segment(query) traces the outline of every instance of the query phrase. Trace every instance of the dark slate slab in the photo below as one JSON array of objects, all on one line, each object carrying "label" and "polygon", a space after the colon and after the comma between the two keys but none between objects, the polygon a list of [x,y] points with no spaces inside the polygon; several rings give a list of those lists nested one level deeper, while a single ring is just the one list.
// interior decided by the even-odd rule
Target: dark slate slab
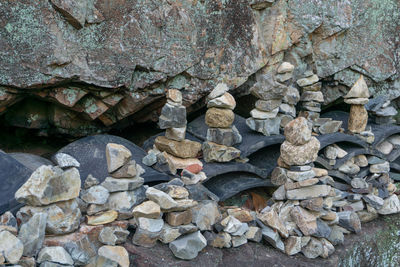
[{"label": "dark slate slab", "polygon": [[231,197],[242,191],[253,188],[260,187],[271,187],[273,186],[269,179],[259,179],[261,178],[247,173],[236,173],[232,174],[228,173],[213,178],[204,183],[203,185],[220,198],[221,201],[223,201],[230,197]]},{"label": "dark slate slab", "polygon": [[154,182],[167,181],[170,179],[168,175],[157,171],[152,168],[142,164],[142,158],[147,155],[144,150],[133,143],[121,137],[110,135],[94,135],[96,136],[91,136],[80,139],[66,146],[56,153],[65,153],[70,155],[77,159],[81,166],[80,165],[79,171],[81,176],[81,180],[84,181],[89,174],[91,174],[102,182],[108,175],[105,151],[107,143],[115,143],[123,145],[131,151],[133,160],[140,164],[146,171],[142,176],[145,180],[145,183],[150,183]]},{"label": "dark slate slab", "polygon": [[332,170],[332,166],[329,164],[327,160],[319,156],[318,156],[315,162],[318,166],[319,165],[324,168],[328,170]]},{"label": "dark slate slab", "polygon": [[371,144],[375,147],[386,139],[392,135],[400,133],[400,126],[396,125],[390,124],[383,125],[371,124],[372,131],[373,131],[375,136],[375,140],[373,144]]},{"label": "dark slate slab", "polygon": [[396,159],[400,157],[400,146],[396,145],[394,145],[394,149],[385,157],[389,162],[395,161]]},{"label": "dark slate slab", "polygon": [[390,167],[391,171],[393,171],[400,172],[400,164],[396,162],[390,162]]},{"label": "dark slate slab", "polygon": [[332,178],[337,178],[343,181],[344,181],[349,184],[351,183],[351,178],[347,175],[339,171],[335,170],[330,170],[329,172],[328,170],[328,175],[334,177]]},{"label": "dark slate slab", "polygon": [[32,171],[20,163],[12,157],[4,152],[0,152],[0,187],[1,191],[0,198],[0,214],[1,214],[9,210],[14,212],[22,206],[22,205],[15,200],[14,195],[17,190],[26,182],[31,175]]},{"label": "dark slate slab", "polygon": [[400,173],[394,172],[390,172],[389,174],[391,179],[395,180],[396,181],[400,181]]},{"label": "dark slate slab", "polygon": [[38,168],[43,165],[49,165],[53,166],[54,164],[49,160],[40,156],[32,154],[26,153],[22,153],[16,152],[18,153],[11,153],[7,154],[9,155],[33,172],[34,171]]},{"label": "dark slate slab", "polygon": [[276,144],[274,145],[268,146],[261,149],[253,153],[249,156],[249,163],[265,171],[266,175],[269,176],[273,170],[277,165],[277,161],[280,155],[280,144]]},{"label": "dark slate slab", "polygon": [[233,162],[221,163],[207,163],[203,161],[203,171],[207,176],[207,180],[208,180],[216,176],[227,173],[245,172],[247,173],[254,174],[262,178],[267,178],[269,174],[268,170],[262,169],[261,169],[251,164],[247,163],[240,163],[232,161]]},{"label": "dark slate slab", "polygon": [[[263,134],[256,132],[252,130],[246,125],[245,121],[246,119],[236,114],[235,117],[234,124],[242,136],[242,142],[234,146],[242,151],[241,157],[245,158],[257,151],[263,148],[276,144],[281,144],[284,140],[284,136],[282,135],[264,136]],[[196,137],[202,140],[206,140],[207,131],[208,127],[205,123],[205,114],[197,118],[188,124],[187,131]]]}]

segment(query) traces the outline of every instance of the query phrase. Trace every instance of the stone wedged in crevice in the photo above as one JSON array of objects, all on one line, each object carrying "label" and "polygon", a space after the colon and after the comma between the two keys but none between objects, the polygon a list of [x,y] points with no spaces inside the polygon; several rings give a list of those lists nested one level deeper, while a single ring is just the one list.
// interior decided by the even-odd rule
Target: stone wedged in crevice
[{"label": "stone wedged in crevice", "polygon": [[361,155],[370,155],[378,157],[384,159],[386,159],[385,155],[375,149],[371,148],[363,148],[351,147],[347,147],[345,148],[341,146],[341,148],[345,150],[348,154],[342,158],[336,160],[336,164],[334,165],[333,169],[337,169],[347,161],[356,156]]},{"label": "stone wedged in crevice", "polygon": [[162,173],[142,164],[141,163],[143,157],[146,156],[146,152],[136,145],[125,139],[117,136],[107,135],[97,135],[80,139],[66,146],[58,151],[57,153],[66,153],[77,159],[81,166],[78,168],[83,182],[89,174],[91,174],[100,181],[103,181],[108,175],[105,151],[106,145],[109,143],[114,143],[121,144],[128,148],[132,153],[132,159],[143,166],[146,172],[142,176],[147,183],[167,181],[171,178],[166,174]]},{"label": "stone wedged in crevice", "polygon": [[269,179],[262,179],[252,174],[243,172],[237,172],[233,173],[226,173],[215,177],[211,179],[204,183],[204,186],[208,188],[212,192],[220,198],[220,201],[226,200],[228,198],[233,196],[242,191],[253,188],[258,187],[271,187],[273,186]]}]

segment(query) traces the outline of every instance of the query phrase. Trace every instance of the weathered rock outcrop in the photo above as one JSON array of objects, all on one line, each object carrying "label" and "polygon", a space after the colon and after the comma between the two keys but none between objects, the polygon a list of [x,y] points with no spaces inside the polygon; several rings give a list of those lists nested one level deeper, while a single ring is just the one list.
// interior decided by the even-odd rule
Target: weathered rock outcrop
[{"label": "weathered rock outcrop", "polygon": [[[234,93],[248,93],[248,87],[254,82],[253,75],[268,72],[269,66],[278,64],[285,60],[295,65],[294,77],[298,77],[311,68],[321,77],[326,104],[345,94],[362,72],[372,93],[388,93],[392,99],[400,95],[399,65],[396,57],[400,52],[398,37],[400,16],[398,0],[362,0],[340,1],[307,0],[295,1],[291,0],[261,1],[206,1],[139,1],[127,0],[115,1],[93,0],[68,1],[62,0],[40,1],[17,0],[0,2],[0,114],[6,112],[5,120],[11,125],[48,130],[55,129],[59,132],[77,135],[83,135],[125,123],[122,119],[131,116],[130,122],[157,120],[159,109],[164,103],[166,89],[181,89],[189,112],[204,105],[203,99],[218,82],[225,82]],[[52,103],[38,105],[37,100]]]}]

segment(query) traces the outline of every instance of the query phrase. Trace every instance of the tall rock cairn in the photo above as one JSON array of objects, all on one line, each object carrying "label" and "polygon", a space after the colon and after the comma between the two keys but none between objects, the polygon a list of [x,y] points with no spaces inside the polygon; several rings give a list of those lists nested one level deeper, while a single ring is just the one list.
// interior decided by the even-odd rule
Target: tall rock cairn
[{"label": "tall rock cairn", "polygon": [[[300,95],[298,89],[289,85],[287,92],[283,98],[279,108],[278,116],[281,120],[280,124],[281,128],[284,128],[286,124],[293,120],[296,116],[296,106],[300,99]],[[288,84],[292,78],[293,74],[294,66],[288,62],[283,62],[277,69],[276,79],[278,82]]]},{"label": "tall rock cairn", "polygon": [[312,122],[316,121],[320,116],[321,109],[321,105],[324,101],[324,97],[321,91],[322,84],[319,80],[318,76],[311,71],[306,71],[304,74],[304,78],[297,80],[297,84],[301,89],[301,96],[300,100],[302,109],[301,116],[308,118]]},{"label": "tall rock cairn", "polygon": [[[263,75],[257,76],[257,81],[250,90],[250,93],[258,99],[253,110],[250,111],[251,118],[246,119],[246,123],[250,129],[261,133],[267,136],[274,135],[278,135],[280,131],[281,118],[278,113],[284,97],[288,91],[288,87],[285,85],[276,81],[276,78],[271,72]],[[286,68],[283,72],[287,73],[290,70]]]},{"label": "tall rock cairn", "polygon": [[[281,147],[281,156],[278,162],[279,167],[275,168],[271,176],[271,182],[279,187],[272,196],[275,202],[271,207],[267,207],[258,215],[258,219],[268,227],[277,230],[280,236],[276,235],[272,244],[290,256],[302,252],[307,258],[327,257],[335,251],[330,237],[335,225],[342,219],[340,214],[332,210],[332,201],[336,194],[335,190],[331,186],[333,179],[327,176],[328,172],[323,169],[314,168],[313,163],[317,158],[320,145],[319,141],[312,136],[308,121],[302,116],[286,124],[284,131],[285,140]],[[360,222],[356,213],[343,214],[343,221],[351,225],[357,233],[360,229]]]},{"label": "tall rock cairn", "polygon": [[226,84],[220,83],[210,93],[207,98],[207,110],[205,118],[205,122],[208,126],[207,135],[207,141],[203,143],[202,147],[204,160],[207,162],[228,162],[236,158],[240,157],[240,151],[232,146],[239,143],[241,143],[242,138],[236,127],[233,124],[235,116],[233,110],[236,106],[236,102],[233,96],[227,92],[228,88]]},{"label": "tall rock cairn", "polygon": [[184,169],[188,166],[194,164],[202,165],[200,161],[196,158],[201,150],[201,144],[197,142],[185,139],[187,122],[186,117],[186,109],[182,104],[182,95],[180,91],[175,89],[169,89],[167,92],[167,102],[162,109],[160,118],[159,119],[159,127],[162,129],[166,129],[165,136],[158,136],[155,140],[155,148],[162,153],[158,157],[161,161],[166,162],[169,166],[171,173],[175,174],[178,169]]},{"label": "tall rock cairn", "polygon": [[370,96],[369,92],[368,87],[362,75],[360,77],[353,86],[350,90],[344,97],[346,103],[351,105],[349,118],[348,123],[348,130],[355,134],[359,134],[365,131],[367,125],[368,119],[368,113],[364,105],[368,103],[368,99]]}]

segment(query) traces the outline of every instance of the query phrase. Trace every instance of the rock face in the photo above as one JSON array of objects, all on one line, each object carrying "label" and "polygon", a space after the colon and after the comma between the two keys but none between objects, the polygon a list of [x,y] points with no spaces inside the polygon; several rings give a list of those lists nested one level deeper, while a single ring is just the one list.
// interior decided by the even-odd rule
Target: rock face
[{"label": "rock face", "polygon": [[[2,27],[0,34],[1,46],[0,111],[9,113],[7,121],[11,124],[25,127],[46,129],[53,127],[59,132],[77,135],[84,135],[106,129],[124,118],[133,115],[132,122],[155,119],[156,107],[160,107],[164,88],[184,89],[185,105],[189,106],[206,95],[222,79],[233,91],[265,66],[282,60],[284,50],[291,54],[291,63],[306,68],[304,63],[312,59],[318,77],[323,79],[330,76],[341,84],[334,88],[327,101],[333,101],[345,93],[337,88],[343,85],[352,86],[358,77],[357,72],[363,73],[373,95],[378,91],[386,93],[392,98],[399,94],[399,71],[394,59],[399,49],[394,39],[398,31],[395,22],[399,21],[397,0],[388,0],[380,6],[376,0],[354,0],[338,4],[334,10],[330,8],[336,1],[309,0],[301,1],[213,1],[184,1],[176,6],[167,1],[147,2],[123,1],[108,3],[101,1],[62,1],[58,0],[29,2],[19,0],[2,2],[0,15]],[[22,112],[23,121],[15,120],[15,110],[21,106],[34,112]],[[35,100],[18,101],[32,95],[50,103],[45,105]],[[283,66],[279,71],[282,78],[293,69]],[[302,81],[301,85],[308,85],[311,81]],[[321,91],[333,88],[328,86]]]}]

